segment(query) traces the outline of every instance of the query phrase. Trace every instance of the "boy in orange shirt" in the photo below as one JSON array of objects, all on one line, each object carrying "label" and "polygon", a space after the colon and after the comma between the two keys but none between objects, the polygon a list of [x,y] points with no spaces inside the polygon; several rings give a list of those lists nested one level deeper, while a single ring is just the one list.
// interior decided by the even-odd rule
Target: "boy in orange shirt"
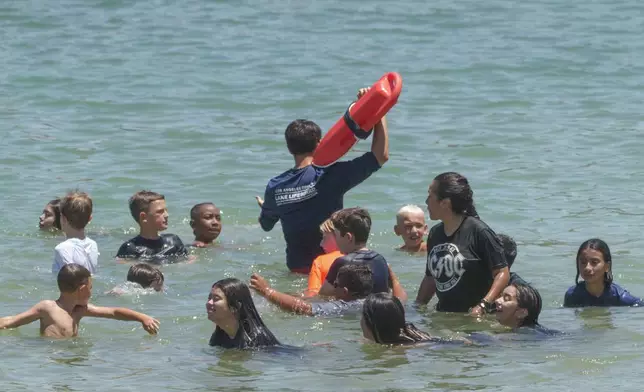
[{"label": "boy in orange shirt", "polygon": [[331,266],[335,260],[343,255],[339,250],[335,240],[334,227],[330,219],[326,219],[319,227],[323,237],[320,245],[323,249],[325,254],[319,256],[314,259],[309,275],[308,284],[308,288],[304,295],[308,297],[317,295],[326,277]]}]

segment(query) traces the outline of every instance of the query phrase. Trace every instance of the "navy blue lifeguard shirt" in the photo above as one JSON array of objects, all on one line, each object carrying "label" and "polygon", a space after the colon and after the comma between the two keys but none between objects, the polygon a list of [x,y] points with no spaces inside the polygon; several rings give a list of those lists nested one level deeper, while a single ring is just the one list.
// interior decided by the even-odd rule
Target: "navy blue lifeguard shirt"
[{"label": "navy blue lifeguard shirt", "polygon": [[322,237],[319,227],[334,212],[343,208],[343,198],[345,193],[362,182],[381,167],[372,151],[350,161],[337,162],[327,167],[308,166],[298,169],[291,169],[271,179],[267,185],[259,221],[263,230],[271,231],[277,222],[281,221],[282,228],[286,244],[286,259],[288,268],[292,270],[306,270],[310,268],[314,259],[323,253],[320,244]]}]

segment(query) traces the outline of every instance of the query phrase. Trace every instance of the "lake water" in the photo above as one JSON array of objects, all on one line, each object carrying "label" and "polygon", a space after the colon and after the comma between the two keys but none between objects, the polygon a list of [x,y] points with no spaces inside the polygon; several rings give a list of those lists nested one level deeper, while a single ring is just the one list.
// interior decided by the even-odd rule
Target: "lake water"
[{"label": "lake water", "polygon": [[[137,323],[84,319],[78,339],[55,341],[39,338],[37,324],[0,332],[0,387],[3,391],[278,390],[608,390],[641,390],[640,366],[644,361],[644,313],[636,309],[562,309],[563,293],[574,283],[576,247],[587,238],[602,237],[612,247],[615,280],[636,295],[644,295],[643,201],[644,4],[634,0],[420,1],[244,1],[4,0],[0,6],[0,177],[3,193],[0,203],[0,296],[3,316],[20,312],[40,300],[58,296],[51,270],[53,248],[63,238],[37,232],[38,215],[47,200],[79,186],[94,198],[94,218],[87,231],[99,243],[101,270],[94,283],[94,304],[133,307],[161,320],[160,335],[149,338]],[[424,272],[425,260],[393,251],[400,241],[393,233],[394,213],[405,203],[423,204],[431,178],[444,171],[458,171],[469,177],[481,217],[497,231],[513,235],[520,247],[514,270],[539,288],[544,299],[543,324],[569,333],[566,337],[539,341],[504,340],[481,347],[386,348],[362,342],[358,317],[316,319],[284,314],[259,297],[255,300],[265,321],[279,339],[301,349],[259,353],[223,352],[206,345],[214,326],[205,317],[205,303],[211,284],[224,277],[248,278],[252,272],[261,272],[280,290],[294,292],[303,289],[306,279],[286,273],[281,228],[265,234],[257,223],[256,195],[262,193],[268,179],[293,165],[282,138],[286,125],[295,118],[310,118],[327,130],[341,115],[359,87],[370,85],[387,71],[401,72],[405,85],[399,103],[390,113],[390,162],[346,197],[344,205],[368,207],[375,221],[369,245],[386,256],[413,299]],[[191,242],[188,209],[197,202],[213,201],[223,210],[224,228],[219,248],[196,251],[198,262],[163,267],[168,291],[163,295],[110,297],[104,293],[125,280],[128,266],[112,261],[119,245],[137,232],[126,203],[131,193],[146,188],[166,194],[172,232]],[[442,314],[410,306],[408,318],[423,329],[440,336],[458,336],[472,331],[499,332],[493,320],[478,322],[466,316]],[[369,142],[360,142],[350,156],[369,150]]]}]

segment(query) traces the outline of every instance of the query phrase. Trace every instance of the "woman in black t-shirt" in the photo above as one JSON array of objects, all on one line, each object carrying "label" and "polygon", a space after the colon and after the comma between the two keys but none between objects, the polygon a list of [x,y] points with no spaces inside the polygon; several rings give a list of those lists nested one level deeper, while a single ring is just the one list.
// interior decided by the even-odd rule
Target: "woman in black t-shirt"
[{"label": "woman in black t-shirt", "polygon": [[416,301],[421,304],[427,304],[436,293],[438,298],[437,310],[453,312],[470,312],[475,315],[480,315],[493,308],[495,300],[508,284],[509,273],[502,245],[494,232],[485,223],[480,220],[474,206],[473,193],[466,178],[458,173],[448,172],[437,176],[430,185],[426,202],[429,211],[430,219],[442,221],[430,230],[427,247],[428,251],[425,277],[421,283]]}]

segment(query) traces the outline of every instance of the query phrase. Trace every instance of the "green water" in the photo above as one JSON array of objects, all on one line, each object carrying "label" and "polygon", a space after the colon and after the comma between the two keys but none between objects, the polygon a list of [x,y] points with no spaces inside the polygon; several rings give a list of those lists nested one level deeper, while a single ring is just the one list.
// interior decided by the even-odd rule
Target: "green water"
[{"label": "green water", "polygon": [[[38,324],[0,333],[0,391],[282,390],[641,390],[639,368],[644,361],[644,313],[635,309],[562,310],[563,293],[575,280],[574,254],[580,242],[597,235],[612,245],[615,280],[636,295],[644,295],[641,227],[644,178],[642,104],[644,97],[644,5],[635,0],[459,1],[242,1],[6,0],[0,3],[0,177],[3,194],[0,204],[0,292],[2,315],[18,313],[40,300],[58,295],[50,272],[54,245],[63,240],[37,231],[38,214],[48,200],[76,186],[92,194],[96,211],[88,233],[99,243],[101,269],[94,285],[94,304],[133,307],[161,320],[161,334],[151,338],[135,323],[84,319],[78,340],[54,341],[38,338]],[[311,118],[327,130],[339,117],[359,87],[369,85],[387,71],[399,71],[405,80],[402,96],[390,115],[391,151],[388,165],[346,196],[345,205],[368,207],[374,220],[370,246],[384,254],[413,298],[424,273],[424,259],[395,253],[394,214],[405,203],[423,204],[430,179],[446,170],[460,171],[471,180],[480,214],[496,231],[512,234],[520,245],[515,270],[538,287],[544,297],[543,325],[570,333],[565,338],[542,341],[505,341],[485,347],[383,348],[361,342],[358,318],[318,319],[283,314],[256,297],[264,321],[282,341],[303,349],[277,353],[222,352],[206,346],[214,326],[205,317],[205,303],[211,283],[228,275],[244,279],[259,270],[281,290],[299,291],[306,281],[286,273],[281,229],[264,234],[259,227],[254,196],[262,193],[267,180],[293,164],[283,142],[283,129],[294,118]],[[163,267],[168,288],[165,295],[112,297],[103,293],[124,281],[128,267],[111,261],[119,245],[137,231],[127,209],[127,197],[143,187],[165,193],[170,211],[170,230],[189,242],[188,209],[197,202],[214,201],[224,212],[224,228],[219,249],[199,250],[197,263]],[[409,319],[432,333],[445,336],[496,329],[493,320],[478,323],[467,317],[409,308]],[[369,142],[362,142],[350,156],[369,150]]]}]

